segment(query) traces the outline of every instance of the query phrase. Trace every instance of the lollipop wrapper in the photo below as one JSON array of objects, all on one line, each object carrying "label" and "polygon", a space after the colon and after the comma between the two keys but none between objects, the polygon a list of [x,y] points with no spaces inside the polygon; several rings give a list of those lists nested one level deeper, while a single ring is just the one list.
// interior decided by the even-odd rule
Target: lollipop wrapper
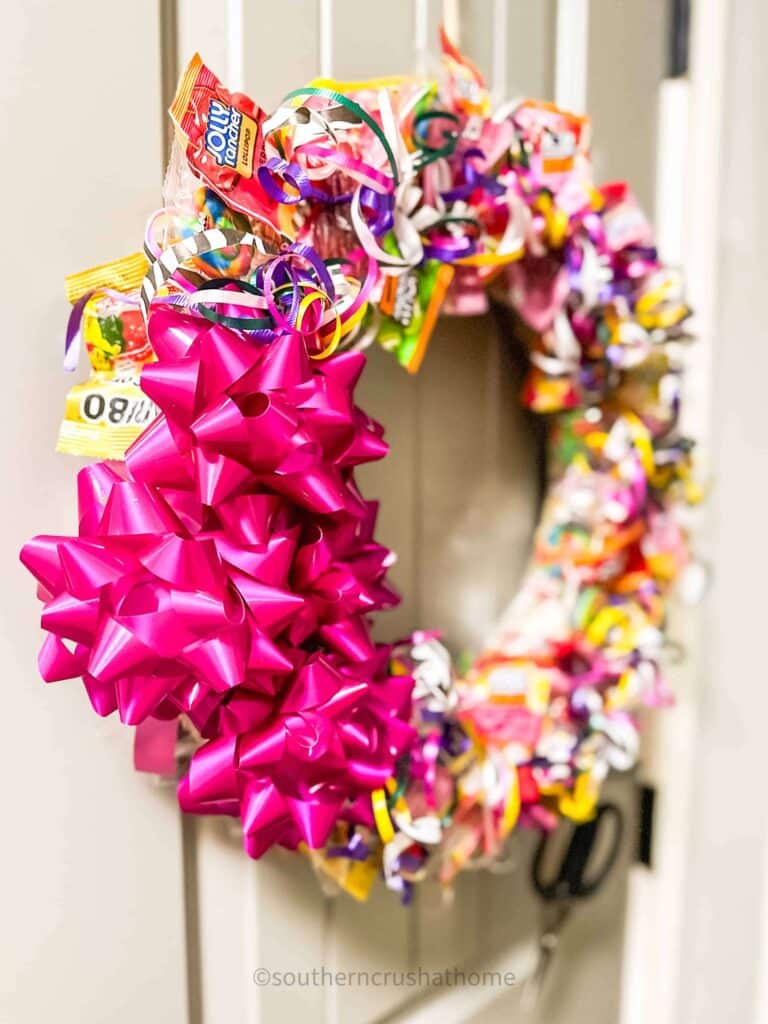
[{"label": "lollipop wrapper", "polygon": [[264,142],[262,130],[265,113],[256,103],[242,93],[230,93],[196,53],[185,69],[169,112],[176,127],[177,137],[184,147],[187,161],[196,174],[232,208],[256,219],[276,224],[276,205],[263,190],[255,173],[264,160]]},{"label": "lollipop wrapper", "polygon": [[91,367],[89,379],[71,388],[67,396],[57,444],[57,451],[69,454],[120,460],[129,446],[158,414],[158,406],[139,388],[139,377],[143,366],[154,359],[140,307],[138,288],[146,268],[146,261],[140,253],[114,262],[69,276],[66,280],[67,295],[73,307],[67,332],[65,368],[73,370],[77,367],[81,345],[85,345]]}]

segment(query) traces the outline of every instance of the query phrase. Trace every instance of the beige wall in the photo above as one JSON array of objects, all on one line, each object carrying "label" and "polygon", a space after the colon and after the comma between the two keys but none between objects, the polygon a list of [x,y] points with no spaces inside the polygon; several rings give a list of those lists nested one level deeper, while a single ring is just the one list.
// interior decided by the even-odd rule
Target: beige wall
[{"label": "beige wall", "polygon": [[32,533],[76,530],[75,461],[53,453],[66,388],[73,380],[61,371],[66,308],[62,277],[71,271],[120,256],[138,247],[144,218],[157,199],[160,176],[157,7],[153,0],[137,0],[126,8],[77,0],[64,4],[27,0],[3,6],[0,39],[0,133],[2,137],[3,247],[3,384],[0,405],[0,528],[0,655],[2,695],[0,782],[3,839],[0,849],[0,1017],[2,1024],[180,1021],[186,1016],[180,830],[171,795],[152,788],[131,770],[131,736],[118,723],[95,718],[80,683],[41,684],[37,670],[39,606],[32,581],[17,560],[20,546]]}]

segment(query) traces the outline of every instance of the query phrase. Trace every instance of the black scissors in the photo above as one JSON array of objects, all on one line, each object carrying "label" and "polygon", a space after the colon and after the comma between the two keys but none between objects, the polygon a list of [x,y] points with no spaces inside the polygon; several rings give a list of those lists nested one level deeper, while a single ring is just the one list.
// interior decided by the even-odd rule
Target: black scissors
[{"label": "black scissors", "polygon": [[574,902],[592,896],[601,886],[615,865],[620,849],[624,826],[623,816],[618,806],[611,803],[599,804],[593,818],[573,828],[570,839],[558,866],[550,874],[545,869],[551,845],[556,842],[556,833],[546,833],[542,836],[533,859],[531,873],[534,888],[545,902],[545,911],[539,945],[537,965],[523,992],[523,1008],[530,1011],[538,1000],[559,942],[560,931],[568,918]]}]

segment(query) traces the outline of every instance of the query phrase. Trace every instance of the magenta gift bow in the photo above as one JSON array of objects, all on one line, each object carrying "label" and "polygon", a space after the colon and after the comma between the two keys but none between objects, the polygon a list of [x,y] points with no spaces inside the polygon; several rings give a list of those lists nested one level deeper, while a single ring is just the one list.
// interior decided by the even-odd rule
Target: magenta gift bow
[{"label": "magenta gift bow", "polygon": [[46,634],[39,667],[47,682],[81,676],[95,710],[103,716],[116,710],[125,724],[185,715],[209,742],[198,751],[178,793],[185,810],[242,814],[247,852],[256,857],[272,844],[322,846],[338,818],[370,822],[368,794],[386,780],[414,738],[409,719],[411,679],[386,677],[388,648],[372,643],[366,615],[398,601],[384,579],[393,554],[372,539],[377,505],[363,501],[354,482],[353,467],[386,454],[382,428],[353,404],[352,393],[366,360],[361,354],[346,353],[319,367],[311,365],[301,336],[289,333],[267,347],[244,340],[243,335],[167,308],[153,313],[148,332],[159,361],[145,368],[141,386],[163,412],[127,452],[125,464],[100,463],[82,470],[78,479],[80,525],[78,537],[37,536],[22,549],[22,561],[38,579]]}]

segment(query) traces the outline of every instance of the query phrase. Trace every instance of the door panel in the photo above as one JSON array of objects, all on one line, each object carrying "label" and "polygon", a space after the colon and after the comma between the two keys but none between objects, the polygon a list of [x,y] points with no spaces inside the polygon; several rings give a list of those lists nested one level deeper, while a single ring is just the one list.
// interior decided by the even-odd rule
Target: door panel
[{"label": "door panel", "polygon": [[[441,629],[453,651],[475,650],[513,593],[527,559],[538,502],[535,445],[517,399],[519,384],[491,316],[472,320],[443,318],[435,333],[421,374],[412,379],[386,353],[373,349],[357,394],[361,405],[387,425],[390,457],[360,472],[362,493],[381,499],[379,536],[399,553],[392,575],[404,598],[400,608],[380,616],[377,631],[381,639],[396,638],[419,626]],[[420,888],[414,909],[404,909],[380,886],[366,905],[324,895],[305,863],[277,852],[258,864],[248,863],[217,823],[203,822],[197,829],[203,1024],[240,1020],[295,1019],[309,1010],[328,1022],[376,1020],[401,1008],[405,1020],[416,991],[395,989],[255,990],[249,979],[255,966],[289,969],[402,970],[409,966],[443,967],[509,955],[520,975],[531,967],[539,913],[526,880],[532,837],[521,837],[512,847],[517,869],[504,873],[472,872],[461,878],[450,900],[432,883]],[[353,0],[336,0],[331,4],[302,4],[290,60],[266,43],[274,9],[263,2],[230,5],[227,26],[198,3],[181,6],[181,61],[195,48],[207,53],[210,38],[224,78],[230,69],[257,100],[270,108],[288,88],[319,73],[322,31],[328,32],[324,51],[336,78],[356,78],[407,70],[416,64],[417,16],[425,14],[430,33],[440,21],[440,4],[396,0],[382,17],[380,5]],[[493,4],[465,0],[459,7],[463,46],[502,93],[547,96],[553,92],[554,3],[509,6],[506,16],[504,61],[494,38]],[[601,898],[602,914],[583,917],[568,941],[591,968],[584,976],[616,981],[598,1020],[613,1021],[620,974],[623,880],[621,876]],[[600,82],[605,58],[596,57],[590,81]],[[604,132],[601,152],[613,154],[616,141]],[[544,1021],[566,1020],[553,1002]],[[647,181],[651,181],[652,147],[648,147]],[[593,25],[592,43],[603,38]]]}]

